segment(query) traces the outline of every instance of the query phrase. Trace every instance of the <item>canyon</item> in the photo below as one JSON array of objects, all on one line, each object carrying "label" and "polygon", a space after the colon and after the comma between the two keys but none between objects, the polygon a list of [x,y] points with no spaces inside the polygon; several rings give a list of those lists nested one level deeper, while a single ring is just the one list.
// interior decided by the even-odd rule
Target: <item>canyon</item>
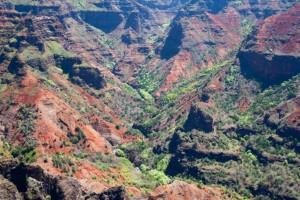
[{"label": "canyon", "polygon": [[64,1],[44,0],[29,1],[25,0],[2,0],[0,7],[0,199],[34,200],[43,199],[147,199],[151,200],[168,199],[299,199],[300,133],[300,74],[300,3],[296,0],[166,0],[68,0]]}]

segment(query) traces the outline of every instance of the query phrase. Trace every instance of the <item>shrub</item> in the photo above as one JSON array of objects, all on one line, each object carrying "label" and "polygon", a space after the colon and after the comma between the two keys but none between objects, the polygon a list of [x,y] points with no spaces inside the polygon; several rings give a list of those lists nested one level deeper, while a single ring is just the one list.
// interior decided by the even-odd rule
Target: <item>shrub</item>
[{"label": "shrub", "polygon": [[78,127],[75,128],[76,135],[74,135],[70,132],[69,131],[67,135],[71,143],[76,144],[80,142],[82,140],[86,139],[86,137],[82,130]]},{"label": "shrub", "polygon": [[169,163],[170,157],[171,156],[166,156],[158,162],[156,168],[157,170],[162,171],[164,172],[166,169]]},{"label": "shrub", "polygon": [[75,164],[69,156],[64,153],[58,153],[53,156],[52,157],[53,166],[57,167],[55,168],[59,168],[65,173],[67,173],[72,170],[73,171],[74,171],[72,167],[76,165]]},{"label": "shrub", "polygon": [[41,153],[34,151],[36,150],[33,150],[29,152],[30,153],[25,154],[24,158],[25,162],[30,163],[31,163],[35,162],[37,158],[40,154]]},{"label": "shrub", "polygon": [[121,157],[126,157],[124,152],[120,149],[117,149],[115,153],[116,156]]},{"label": "shrub", "polygon": [[162,172],[157,170],[150,170],[148,173],[149,175],[159,183],[164,184],[164,185],[170,183],[171,179]]},{"label": "shrub", "polygon": [[36,125],[34,121],[36,118],[37,120],[37,115],[35,114],[33,110],[30,106],[31,105],[20,105],[19,112],[19,113],[17,116],[18,119],[21,124],[19,127],[20,132],[21,132],[26,136],[30,135],[36,131]]},{"label": "shrub", "polygon": [[116,126],[115,126],[118,131],[121,127],[121,125],[120,124],[116,124]]},{"label": "shrub", "polygon": [[144,173],[146,173],[149,169],[149,167],[143,164],[140,166],[140,170]]}]

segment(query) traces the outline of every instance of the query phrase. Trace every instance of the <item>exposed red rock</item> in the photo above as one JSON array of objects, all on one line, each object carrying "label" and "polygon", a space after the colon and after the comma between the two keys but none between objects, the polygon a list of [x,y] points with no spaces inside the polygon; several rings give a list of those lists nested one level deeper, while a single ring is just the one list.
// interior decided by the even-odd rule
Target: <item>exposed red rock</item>
[{"label": "exposed red rock", "polygon": [[[250,64],[254,66],[263,59],[271,58],[278,64],[276,60],[288,56],[287,63],[294,59],[299,60],[299,4],[286,12],[284,11],[296,2],[283,0],[265,1],[250,0],[240,1],[226,0],[222,1],[204,0],[195,1],[109,0],[64,1],[45,0],[36,2],[4,1],[0,3],[0,160],[0,170],[4,177],[0,176],[0,197],[18,199],[20,195],[27,199],[34,198],[45,199],[49,195],[54,199],[127,199],[125,192],[134,196],[149,195],[143,194],[162,182],[155,172],[162,176],[189,175],[208,184],[215,183],[227,185],[232,189],[247,195],[265,194],[257,187],[261,183],[247,184],[242,173],[243,165],[247,139],[239,139],[237,128],[228,124],[248,120],[247,116],[242,116],[241,112],[247,111],[251,103],[247,95],[261,92],[243,78],[234,76],[240,73],[227,71],[233,64],[237,49],[253,25],[269,16],[245,43],[252,45],[259,58]],[[151,193],[149,199],[229,199],[218,187],[201,187],[180,181],[175,181],[168,185],[160,186]],[[291,133],[299,135],[299,100],[295,98],[270,111],[266,117],[266,122],[282,134]],[[276,199],[287,197],[279,190],[268,194]],[[224,80],[230,75],[237,79],[228,88]],[[295,189],[298,181],[281,184]],[[278,156],[273,161],[283,162],[287,156]],[[262,158],[272,158],[271,153],[263,153]],[[245,130],[246,134],[256,132],[250,128]],[[244,53],[252,53],[246,44]],[[19,159],[19,163],[12,161],[6,157]],[[278,76],[280,70],[274,70],[274,77]],[[162,99],[169,91],[170,99]],[[208,161],[213,161],[212,165],[202,165]],[[267,68],[261,75],[270,74]],[[228,102],[233,105],[223,110]],[[278,39],[274,37],[273,32],[278,32]],[[126,160],[123,155],[132,161],[135,165]],[[220,129],[225,124],[226,132]],[[135,180],[135,175],[142,176]],[[268,52],[271,44],[272,52]],[[244,92],[240,99],[240,91]],[[221,62],[226,64],[218,66]]]},{"label": "exposed red rock", "polygon": [[222,196],[222,191],[220,188],[214,187],[204,187],[200,189],[195,185],[180,181],[174,181],[174,182],[168,185],[158,187],[152,192],[150,194],[149,200],[183,200],[181,199],[190,200],[196,199],[201,200],[214,200],[229,199],[224,196]]},{"label": "exposed red rock", "polygon": [[284,13],[269,17],[263,23],[258,26],[251,36],[242,45],[239,55],[242,69],[246,75],[254,75],[263,81],[267,85],[281,82],[290,78],[300,72],[300,35],[299,31],[300,23],[300,5],[299,3]]},{"label": "exposed red rock", "polygon": [[277,131],[285,137],[293,136],[294,137],[299,137],[300,135],[300,122],[299,124],[300,116],[300,98],[299,96],[297,97],[292,99],[279,105],[267,113],[265,119],[270,126],[274,126],[279,130]]}]

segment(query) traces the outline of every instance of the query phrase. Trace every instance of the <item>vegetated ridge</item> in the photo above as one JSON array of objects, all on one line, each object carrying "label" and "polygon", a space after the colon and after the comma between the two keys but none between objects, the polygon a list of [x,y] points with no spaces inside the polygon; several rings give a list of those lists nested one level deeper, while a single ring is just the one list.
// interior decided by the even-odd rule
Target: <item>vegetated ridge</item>
[{"label": "vegetated ridge", "polygon": [[210,0],[164,0],[99,0],[33,1],[6,0],[0,2],[0,192],[0,199],[150,199],[299,199],[300,175],[300,120],[299,88],[300,84],[300,3],[296,0],[228,0],[224,1]]}]

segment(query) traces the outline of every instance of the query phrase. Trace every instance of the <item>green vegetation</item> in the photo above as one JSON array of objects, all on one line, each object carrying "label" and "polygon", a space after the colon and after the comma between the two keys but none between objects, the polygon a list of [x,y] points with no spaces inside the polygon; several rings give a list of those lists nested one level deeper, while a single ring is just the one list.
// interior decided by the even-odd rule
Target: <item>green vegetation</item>
[{"label": "green vegetation", "polygon": [[1,84],[0,82],[0,97],[4,91],[8,88],[8,84]]},{"label": "green vegetation", "polygon": [[77,0],[68,0],[72,5],[79,10],[85,10],[92,6],[93,5],[86,2],[87,1]]},{"label": "green vegetation", "polygon": [[[226,70],[224,87],[227,88],[223,94],[212,94],[210,98],[215,100],[220,109],[218,111],[213,109],[206,111],[216,117],[215,122],[216,134],[210,138],[200,134],[199,139],[190,133],[186,133],[186,138],[193,138],[193,141],[185,141],[194,148],[205,145],[205,148],[209,151],[220,151],[229,153],[240,152],[241,162],[232,160],[222,162],[209,157],[200,159],[192,156],[187,159],[186,166],[196,166],[203,170],[203,175],[194,175],[195,181],[207,184],[218,184],[225,185],[233,190],[232,193],[238,193],[247,198],[254,198],[254,193],[261,193],[261,187],[275,197],[299,196],[295,186],[300,181],[298,173],[291,163],[299,162],[300,158],[293,148],[297,145],[297,141],[291,140],[287,140],[285,144],[277,143],[270,135],[275,135],[275,130],[273,130],[261,122],[266,111],[270,110],[281,103],[296,97],[299,90],[299,76],[296,76],[280,85],[270,87],[261,92],[259,85],[254,81],[249,81],[241,77],[239,67],[234,65],[226,68],[229,63],[210,69],[201,71],[194,77],[184,81],[176,85],[169,91],[161,95],[160,100],[164,105],[155,116],[144,122],[143,128],[149,131],[149,137],[151,141],[156,140],[165,140],[161,138],[168,137],[166,133],[153,134],[154,138],[150,134],[157,125],[179,111],[176,110],[177,100],[190,93],[199,91],[212,80],[212,77],[220,72],[220,68]],[[151,144],[137,143],[139,144],[128,144],[121,146],[126,155],[134,155],[135,163],[141,163],[140,168],[142,172],[151,176],[149,172],[156,174],[165,170],[169,162],[169,157],[153,154]],[[250,105],[249,109],[245,112],[241,112],[238,103],[242,98],[246,99]],[[232,126],[230,125],[237,125],[238,129],[233,129],[225,134],[218,130],[223,130],[224,125]],[[282,175],[269,171],[270,169],[282,170]],[[188,176],[185,171],[182,175],[184,180],[187,180]],[[268,161],[268,159],[281,160],[281,162],[274,162]],[[175,128],[171,127],[169,133],[174,133]],[[250,95],[241,90],[252,91]],[[283,170],[288,164],[290,169]],[[160,157],[160,161],[155,162],[157,157]],[[232,179],[232,174],[236,175],[235,179]],[[215,115],[215,111],[219,112],[217,116]],[[245,185],[240,183],[245,181]],[[248,84],[246,87],[242,84]],[[243,93],[245,97],[241,96]],[[155,179],[154,175],[151,177]]]},{"label": "green vegetation", "polygon": [[137,136],[142,136],[141,130],[140,132],[138,129],[136,129],[130,128],[126,133],[126,135]]},{"label": "green vegetation", "polygon": [[211,67],[206,68],[198,72],[196,75],[189,79],[187,79],[173,86],[173,89],[165,93],[160,97],[160,100],[164,105],[169,104],[173,104],[177,99],[178,101],[179,97],[183,95],[201,88],[204,87],[206,82],[210,81],[213,76],[214,75],[219,72],[219,70],[223,67],[227,66],[231,61],[232,60],[227,60],[229,61],[222,62],[215,65]]},{"label": "green vegetation", "polygon": [[[75,175],[77,163],[85,162],[102,171],[105,178],[92,173],[92,180],[116,186],[123,180],[125,186],[133,186],[144,192],[148,192],[158,185],[170,183],[174,178],[194,183],[201,187],[213,184],[226,186],[227,192],[236,198],[243,198],[235,193],[241,194],[245,199],[299,199],[300,174],[299,138],[292,136],[286,137],[273,124],[266,122],[266,114],[277,106],[298,96],[300,89],[300,74],[282,83],[265,88],[256,81],[248,79],[243,76],[236,60],[236,48],[224,58],[233,58],[218,63],[211,67],[200,69],[192,77],[181,80],[154,99],[155,93],[162,85],[173,62],[159,61],[158,51],[163,42],[162,31],[167,32],[172,22],[164,19],[155,33],[150,31],[147,38],[142,38],[144,30],[135,36],[134,31],[129,30],[130,35],[139,42],[132,45],[131,49],[146,41],[152,47],[144,60],[138,55],[139,68],[134,67],[135,74],[128,79],[127,74],[123,77],[127,82],[121,83],[118,78],[104,69],[99,70],[99,74],[103,75],[108,84],[103,90],[85,86],[79,88],[66,80],[70,78],[73,82],[80,79],[72,78],[69,66],[73,66],[72,71],[82,75],[88,67],[97,62],[100,68],[104,66],[109,70],[114,71],[120,61],[127,56],[126,45],[121,42],[118,34],[106,34],[89,26],[85,27],[76,18],[66,17],[62,24],[67,27],[72,38],[65,43],[63,38],[56,37],[44,38],[44,34],[40,39],[44,44],[42,52],[35,44],[28,41],[21,44],[21,48],[13,47],[30,32],[29,28],[22,30],[16,38],[9,38],[11,44],[5,46],[7,53],[2,64],[9,64],[9,60],[17,54],[25,61],[28,74],[37,76],[36,88],[40,87],[41,91],[49,91],[63,101],[54,102],[62,108],[66,108],[65,103],[76,111],[75,131],[64,123],[59,124],[60,113],[56,113],[58,120],[54,120],[53,125],[61,126],[59,131],[64,131],[69,140],[64,141],[64,137],[59,137],[61,147],[68,146],[68,153],[57,153],[51,157],[40,154],[48,147],[54,149],[50,142],[42,140],[44,133],[37,131],[38,114],[40,105],[17,105],[24,99],[16,94],[27,87],[22,84],[25,76],[18,77],[2,70],[0,81],[0,95],[3,99],[0,116],[7,115],[11,123],[1,119],[0,131],[6,139],[0,138],[0,156],[16,158],[27,163],[34,163],[40,156],[45,165],[50,163],[67,175]],[[82,150],[90,147],[83,130],[83,124],[92,127],[99,125],[98,117],[110,123],[108,129],[113,125],[120,132],[128,128],[126,141],[135,138],[140,141],[113,145],[114,153],[91,153]],[[198,103],[206,113],[212,116],[214,130],[209,133],[195,130],[189,132],[182,127],[189,113],[190,106]],[[208,64],[213,60],[218,60],[221,49],[208,41],[208,47],[196,54],[195,65]],[[106,10],[97,7],[91,2],[76,0],[67,0],[69,8],[75,12],[79,10]],[[296,105],[287,103],[285,109],[277,109],[280,120],[280,128],[284,129],[287,123],[284,117],[293,112]],[[252,23],[248,18],[241,21],[241,27],[230,31],[242,32],[245,37],[252,31]],[[173,177],[168,176],[171,170],[172,162],[178,165],[178,174]],[[42,136],[41,152],[37,151],[38,142],[34,135]],[[51,1],[42,3],[46,5],[63,5],[62,1]],[[38,5],[38,1],[14,1],[10,2]],[[191,5],[190,11],[200,11],[199,2]],[[113,3],[112,10],[123,16],[117,4]],[[245,0],[237,0],[233,2],[235,10]],[[30,96],[38,94],[38,90],[33,89],[28,92]],[[98,75],[98,71],[91,69],[88,76]],[[76,48],[76,52],[85,52],[81,55],[76,55],[70,51]],[[182,25],[187,26],[189,22],[182,18]],[[78,56],[82,59],[82,64],[76,64]],[[78,42],[76,46],[66,47],[73,42]],[[185,70],[190,70],[192,64],[187,64]],[[6,96],[9,90],[13,90],[10,97]],[[292,123],[298,127],[297,119]],[[38,34],[40,30],[35,30],[34,34]],[[194,58],[194,51],[189,51]],[[116,122],[118,117],[123,122]],[[18,112],[15,116],[10,113]],[[163,66],[169,68],[164,71]],[[27,194],[35,198],[34,194]]]},{"label": "green vegetation", "polygon": [[226,78],[226,84],[230,84],[229,85],[233,84],[233,83],[235,79],[235,74],[237,70],[237,66],[231,66],[229,72],[229,74]]},{"label": "green vegetation", "polygon": [[69,131],[67,135],[70,140],[71,143],[76,144],[80,142],[82,140],[86,139],[86,137],[82,130],[78,127],[75,128],[76,135],[74,135],[70,132]]},{"label": "green vegetation", "polygon": [[67,155],[64,153],[56,153],[52,158],[53,166],[55,166],[57,168],[61,169],[64,173],[68,174],[72,174],[76,172],[76,168],[75,164],[71,158]]},{"label": "green vegetation", "polygon": [[18,117],[17,115],[18,120],[16,124],[16,125],[18,128],[18,130],[26,136],[30,135],[34,133],[36,128],[36,125],[34,120],[37,119],[37,115],[34,112],[30,105],[21,105],[20,107]]},{"label": "green vegetation", "polygon": [[138,170],[137,170],[131,162],[125,158],[120,158],[121,163],[121,167],[120,172],[122,176],[125,180],[125,184],[136,186],[136,187],[141,189],[144,191],[148,191],[154,188],[155,186],[155,181],[151,180],[151,178]]},{"label": "green vegetation", "polygon": [[4,138],[0,138],[0,157],[3,156],[9,158],[13,157],[12,156],[10,150],[11,147],[9,143],[7,141],[6,142]]},{"label": "green vegetation", "polygon": [[116,153],[115,151],[116,156],[121,157],[125,157],[125,153],[120,149],[116,149]]},{"label": "green vegetation", "polygon": [[31,163],[35,161],[37,157],[39,157],[40,153],[34,150],[39,145],[36,139],[33,135],[33,134],[36,130],[36,126],[35,121],[37,119],[37,115],[35,113],[34,108],[30,105],[20,105],[17,117],[17,121],[13,124],[13,127],[17,129],[17,133],[15,134],[22,134],[24,139],[23,145],[19,145],[15,147],[10,147],[12,156],[19,159],[29,163]]},{"label": "green vegetation", "polygon": [[243,35],[246,36],[252,31],[252,26],[248,20],[246,19],[242,20]]},{"label": "green vegetation", "polygon": [[[73,8],[77,9],[78,10],[99,10],[95,5],[84,0],[85,1],[79,0],[66,0],[69,4],[73,6]],[[11,0],[9,1],[15,4],[33,5],[41,5],[41,2],[33,0]],[[45,6],[64,6],[66,5],[62,2],[60,1],[50,2],[52,1],[48,2],[47,1],[42,3]],[[63,11],[65,10],[64,8]]]},{"label": "green vegetation", "polygon": [[11,153],[14,158],[18,158],[18,159],[28,163],[32,163],[36,161],[36,159],[40,156],[40,152],[34,150],[34,147],[36,147],[36,145],[32,146],[27,146],[23,148],[13,148]]},{"label": "green vegetation", "polygon": [[280,104],[281,102],[286,101],[290,99],[295,97],[299,90],[298,79],[299,81],[299,75],[298,75],[296,76],[295,76],[291,79],[282,83],[278,86],[270,87],[266,89],[256,97],[249,110],[251,112],[258,112],[258,110],[268,110],[273,107]]},{"label": "green vegetation", "polygon": [[154,100],[155,101],[151,94],[149,94],[146,90],[140,89],[139,92],[142,97],[146,100],[154,104]]},{"label": "green vegetation", "polygon": [[116,64],[115,62],[110,62],[105,65],[106,67],[107,68],[111,70],[113,69]]},{"label": "green vegetation", "polygon": [[113,156],[100,153],[96,153],[96,154],[89,155],[85,158],[88,160],[94,161],[90,163],[99,169],[103,171],[110,171],[112,167],[113,168],[119,168],[118,163],[119,163],[118,160],[113,157]]},{"label": "green vegetation", "polygon": [[[117,83],[114,81],[110,79],[106,80],[113,85],[116,85],[117,86],[125,92],[125,94],[128,94],[137,99],[141,99],[141,98],[138,92],[133,88],[129,85],[125,83],[121,84]],[[111,94],[107,93],[106,96],[107,94],[107,98],[111,98],[112,97]]]},{"label": "green vegetation", "polygon": [[138,79],[137,81],[139,86],[149,93],[151,94],[152,93],[156,90],[157,90],[158,86],[158,82],[153,82],[155,79],[155,74],[152,72],[148,73],[144,73],[143,75],[139,76],[138,75]]},{"label": "green vegetation", "polygon": [[37,47],[33,46],[28,46],[30,47],[25,48],[20,55],[20,56],[26,60],[34,59],[39,58],[43,55],[42,54]]},{"label": "green vegetation", "polygon": [[46,41],[45,44],[46,46],[49,50],[51,54],[56,55],[60,55],[66,57],[73,57],[74,55],[66,50],[65,49],[62,45],[55,41]]},{"label": "green vegetation", "polygon": [[162,184],[168,184],[171,180],[169,177],[164,174],[164,172],[166,169],[170,159],[170,155],[158,155],[153,153],[152,148],[150,148],[143,142],[137,142],[139,143],[134,142],[136,143],[131,143],[122,145],[121,147],[124,152],[128,155],[136,155],[135,159],[137,159],[136,162],[138,162],[143,163],[143,164],[139,166],[140,170],[146,175],[150,177],[156,182]]},{"label": "green vegetation", "polygon": [[159,171],[165,172],[166,169],[168,165],[170,160],[170,156],[168,155],[167,154],[164,158],[157,162],[156,170],[157,169]]},{"label": "green vegetation", "polygon": [[168,177],[162,172],[155,169],[154,170],[150,170],[148,173],[150,177],[151,177],[159,183],[162,184],[166,184],[170,183],[171,179]]},{"label": "green vegetation", "polygon": [[[88,154],[81,153],[79,154],[75,154],[76,159],[83,159],[87,161],[99,169],[107,172],[112,173],[112,168],[120,170],[120,174],[124,179],[124,184],[134,186],[145,192],[149,192],[155,187],[157,183],[162,184],[166,184],[170,182],[170,178],[165,175],[162,171],[153,170],[145,166],[141,171],[132,163],[126,158],[126,153],[120,149],[116,149],[115,154],[119,157],[115,157],[109,154],[100,154],[102,153]],[[110,178],[108,181],[112,183],[116,181],[116,178],[114,174],[111,174]],[[166,161],[162,161],[159,165],[161,169],[165,168]],[[139,143],[140,147],[140,151],[146,147],[141,143]],[[132,145],[136,145],[133,142]],[[170,158],[168,157],[166,160]],[[140,167],[143,168],[143,166]]]}]

